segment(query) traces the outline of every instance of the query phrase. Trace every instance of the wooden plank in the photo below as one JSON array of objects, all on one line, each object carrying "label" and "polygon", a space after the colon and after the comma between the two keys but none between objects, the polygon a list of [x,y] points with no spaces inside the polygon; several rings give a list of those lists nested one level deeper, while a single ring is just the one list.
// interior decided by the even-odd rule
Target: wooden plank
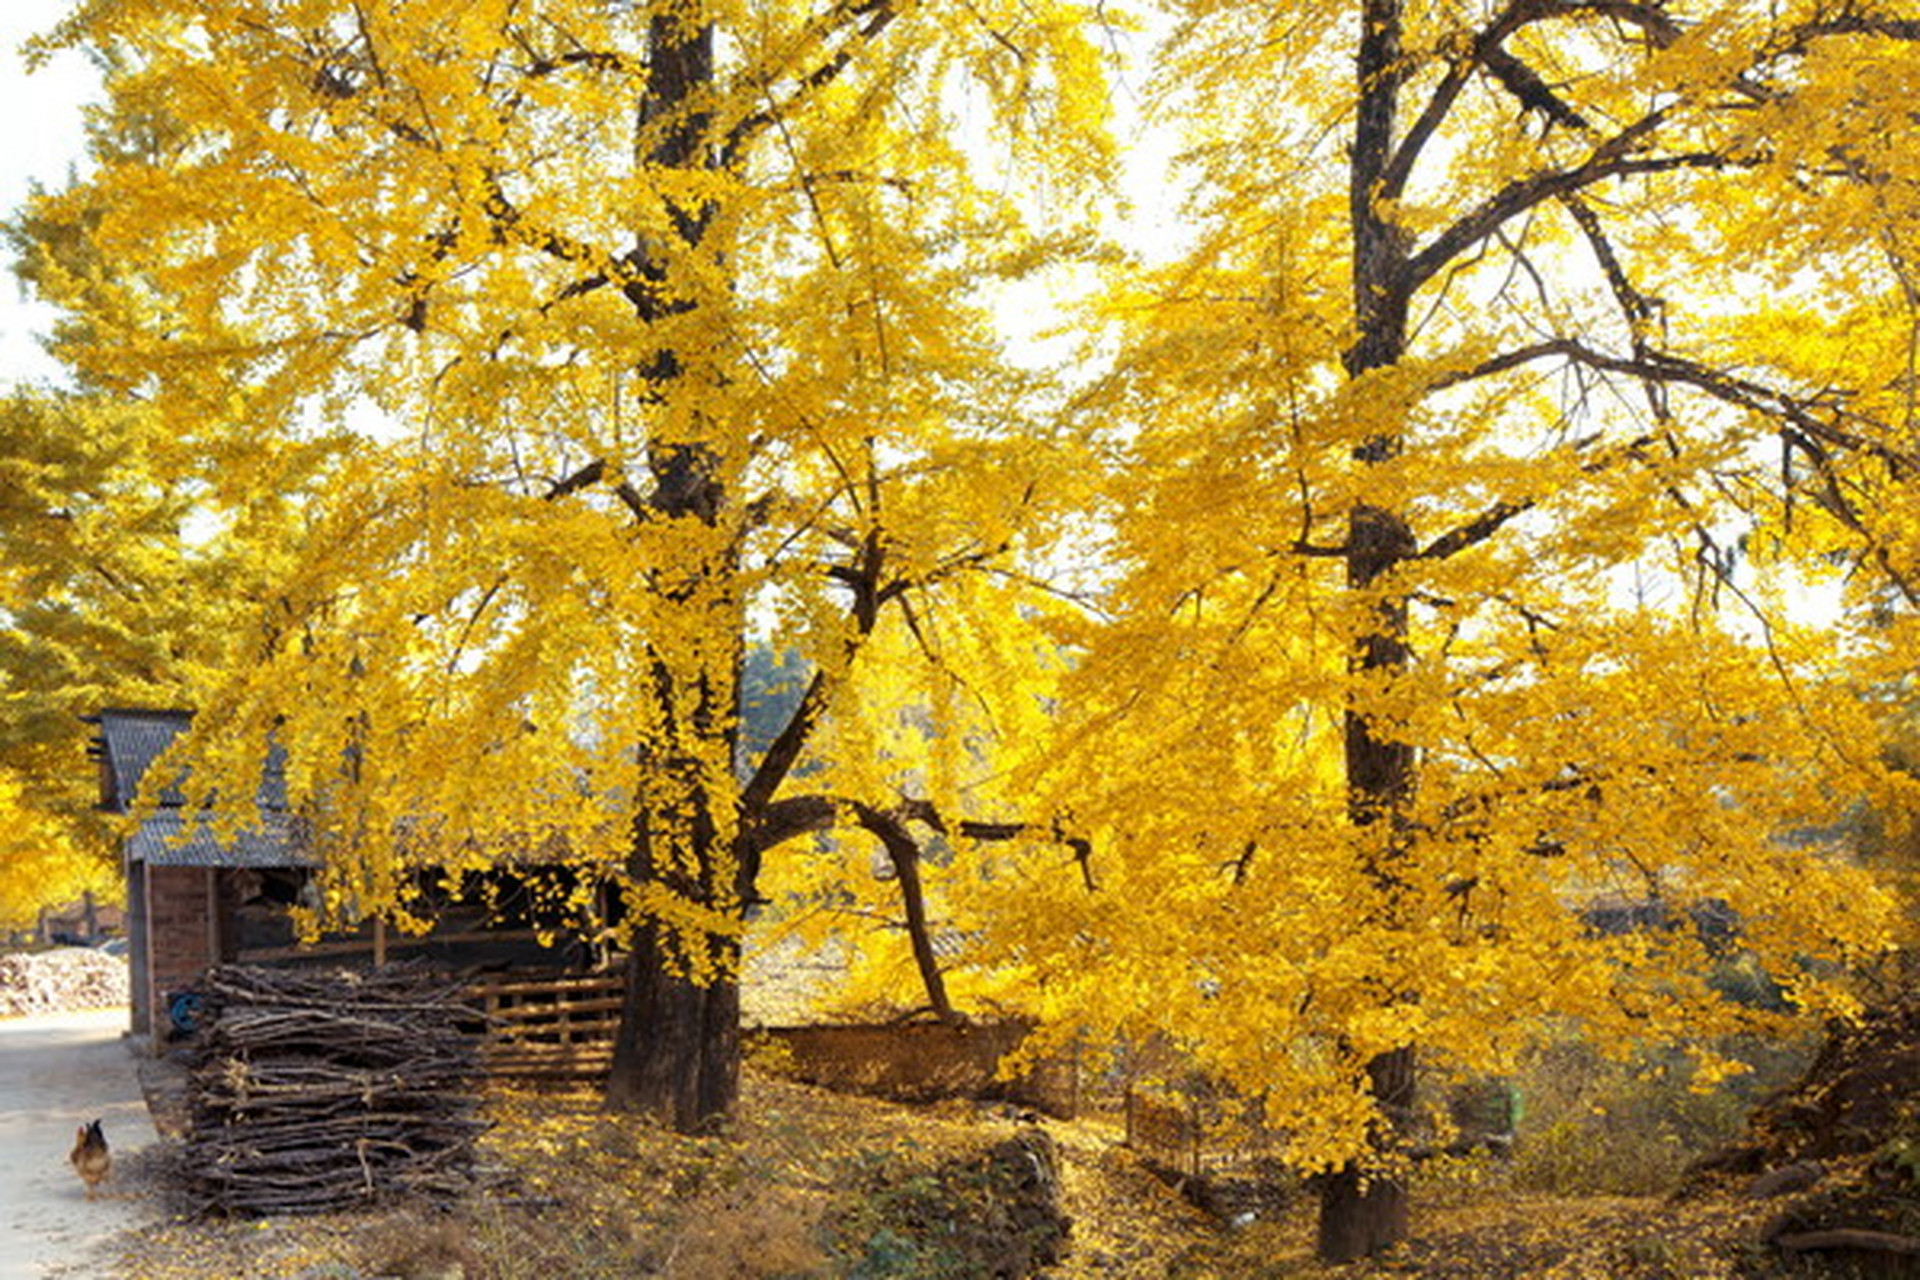
[{"label": "wooden plank", "polygon": [[624,991],[624,979],[618,975],[590,975],[537,979],[479,979],[474,986],[493,995],[540,995],[547,996],[565,993],[594,991],[620,993]]},{"label": "wooden plank", "polygon": [[550,1044],[546,1045],[532,1044],[490,1045],[483,1047],[483,1057],[490,1062],[526,1060],[533,1061],[576,1060],[606,1060],[611,1058],[612,1048],[611,1043],[589,1044],[576,1043],[569,1045]]},{"label": "wooden plank", "polygon": [[598,1071],[610,1068],[611,1052],[592,1053],[588,1052],[545,1053],[516,1052],[484,1055],[483,1061],[488,1073],[500,1074],[517,1070],[543,1070],[576,1069],[584,1071]]},{"label": "wooden plank", "polygon": [[477,997],[483,1001],[489,1016],[481,1054],[490,1074],[498,1079],[530,1083],[549,1082],[575,1084],[604,1077],[611,1067],[612,1047],[623,1003],[624,979],[617,973],[534,978],[506,976],[482,978],[472,985]]},{"label": "wooden plank", "polygon": [[624,1002],[620,996],[585,993],[557,993],[551,998],[541,999],[528,996],[512,996],[488,992],[486,997],[507,1014],[566,1009],[603,1012],[618,1011]]},{"label": "wooden plank", "polygon": [[559,1033],[559,1027],[533,1027],[524,1031],[504,1031],[490,1038],[490,1044],[612,1044],[612,1027],[598,1027],[603,1034],[578,1034],[569,1037]]},{"label": "wooden plank", "polygon": [[[239,963],[372,953],[373,939],[341,939],[289,946],[247,949],[236,952],[235,959]],[[389,937],[388,946],[391,950],[414,949],[439,944],[538,941],[538,931],[530,930],[475,930]]]},{"label": "wooden plank", "polygon": [[[491,1038],[511,1042],[529,1041],[554,1042],[561,1039],[569,1038],[589,1043],[612,1039],[612,1033],[616,1025],[612,1023],[588,1024],[575,1027],[556,1024],[524,1024],[494,1028]],[[569,1037],[563,1034],[570,1030],[575,1033]]]},{"label": "wooden plank", "polygon": [[555,1032],[574,1026],[589,1028],[606,1028],[618,1025],[618,1019],[610,1017],[593,1017],[567,1018],[555,1016],[535,1017],[531,1016],[517,1017],[510,1014],[496,1020],[492,1025],[503,1034],[513,1035],[544,1031]]},{"label": "wooden plank", "polygon": [[[535,1020],[545,1017],[577,1017],[588,1014],[601,1015],[616,1015],[623,1004],[619,998],[604,998],[546,1003],[498,1004],[490,997],[487,1007],[490,1013],[496,1012],[500,1021]],[[608,1017],[602,1020],[616,1020]]]}]

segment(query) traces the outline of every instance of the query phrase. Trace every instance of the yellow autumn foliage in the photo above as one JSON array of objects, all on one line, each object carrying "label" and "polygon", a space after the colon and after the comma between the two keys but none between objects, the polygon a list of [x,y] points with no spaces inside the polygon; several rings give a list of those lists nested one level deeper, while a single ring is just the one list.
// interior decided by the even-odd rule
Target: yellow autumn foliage
[{"label": "yellow autumn foliage", "polygon": [[76,844],[64,824],[35,809],[25,795],[19,777],[10,771],[0,771],[0,928],[15,929],[32,926],[42,908],[64,908],[90,891],[110,900],[119,898],[116,868]]},{"label": "yellow autumn foliage", "polygon": [[[1849,1010],[1845,967],[1879,957],[1894,939],[1898,908],[1849,848],[1856,806],[1913,790],[1882,758],[1883,705],[1909,687],[1915,578],[1911,368],[1920,310],[1907,278],[1913,151],[1886,144],[1914,127],[1893,86],[1913,65],[1916,31],[1870,5],[1426,5],[1373,0],[1351,6],[1178,4],[1158,69],[1157,125],[1185,145],[1190,240],[1173,259],[1117,268],[1093,319],[1117,359],[1075,407],[1114,464],[1099,508],[1110,532],[1099,617],[1060,620],[1056,733],[1001,767],[1040,811],[1068,814],[1093,845],[1094,892],[1045,846],[989,875],[962,869],[947,887],[979,938],[981,967],[1014,966],[1063,1038],[1179,1045],[1201,1067],[1262,1099],[1306,1168],[1389,1168],[1406,1099],[1380,1096],[1369,1072],[1415,1048],[1429,1069],[1497,1075],[1550,1017],[1574,1017],[1601,1045],[1779,1024],[1782,1016],[1724,997],[1712,973],[1737,948],[1790,989],[1800,1013]],[[1666,927],[1614,929],[1597,922],[1633,912]]]},{"label": "yellow autumn foliage", "polygon": [[[287,791],[326,867],[318,926],[377,913],[409,926],[420,876],[559,860],[625,886],[624,937],[657,927],[687,978],[722,975],[751,899],[790,891],[757,865],[778,842],[838,822],[848,801],[893,804],[902,769],[862,750],[887,715],[935,713],[996,670],[953,663],[1018,659],[1025,599],[1046,594],[1032,555],[1079,506],[1091,472],[1069,434],[1045,421],[1050,388],[1002,359],[984,294],[1084,257],[1088,217],[1070,198],[1112,170],[1098,37],[1079,6],[722,3],[644,11],[572,0],[431,10],[409,4],[141,1],[81,8],[50,40],[103,51],[108,94],[89,177],[35,205],[41,224],[77,228],[115,277],[49,271],[41,290],[72,316],[62,353],[82,380],[139,399],[156,445],[195,475],[219,536],[272,569],[228,662],[178,691],[199,713],[179,756],[224,833],[247,825],[267,744],[285,751]],[[790,738],[754,761],[739,748],[739,663],[754,644],[805,660]],[[250,517],[299,476],[286,522]],[[563,889],[582,928],[613,927]],[[1009,178],[1057,168],[1034,193]],[[976,644],[982,624],[1010,638]]]},{"label": "yellow autumn foliage", "polygon": [[[1095,196],[1115,170],[1097,6],[737,0],[638,8],[563,0],[443,7],[329,0],[126,0],[82,7],[58,38],[112,52],[98,172],[40,207],[136,270],[116,294],[57,279],[50,292],[92,326],[68,356],[85,378],[141,398],[219,504],[318,470],[326,482],[255,547],[277,567],[235,665],[196,688],[195,782],[240,822],[269,739],[327,860],[334,909],[404,914],[416,874],[559,858],[621,883],[694,981],[721,978],[756,900],[811,942],[854,938],[867,994],[895,994],[909,969],[879,848],[912,826],[936,931],[960,953],[953,992],[1042,1014],[1053,1036],[1168,1045],[1251,1096],[1351,1209],[1394,1172],[1412,1055],[1457,1074],[1503,1072],[1547,1019],[1576,1018],[1605,1045],[1781,1023],[1713,987],[1712,967],[1738,946],[1808,1013],[1847,1008],[1843,971],[1889,945],[1896,908],[1840,838],[1855,802],[1910,787],[1880,759],[1881,706],[1910,683],[1920,538],[1912,487],[1916,336],[1913,23],[1864,0],[1170,2],[1155,14],[1142,135],[1176,157],[1170,241],[1128,253]],[[1098,273],[1076,368],[1038,375],[1005,349],[989,286]],[[798,708],[756,761],[737,742],[740,666],[752,643],[802,657]],[[1385,1225],[1322,1241],[1330,1257],[1375,1250],[1393,1234]],[[1671,927],[1602,928],[1615,907]]]}]

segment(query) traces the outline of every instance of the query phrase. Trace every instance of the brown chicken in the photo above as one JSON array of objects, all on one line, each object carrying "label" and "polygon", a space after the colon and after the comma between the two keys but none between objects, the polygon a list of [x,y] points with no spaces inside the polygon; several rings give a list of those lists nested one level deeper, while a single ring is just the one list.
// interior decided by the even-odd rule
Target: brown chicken
[{"label": "brown chicken", "polygon": [[71,1162],[86,1186],[86,1198],[93,1200],[97,1186],[109,1176],[111,1165],[111,1154],[99,1119],[78,1129],[74,1147],[70,1155]]}]

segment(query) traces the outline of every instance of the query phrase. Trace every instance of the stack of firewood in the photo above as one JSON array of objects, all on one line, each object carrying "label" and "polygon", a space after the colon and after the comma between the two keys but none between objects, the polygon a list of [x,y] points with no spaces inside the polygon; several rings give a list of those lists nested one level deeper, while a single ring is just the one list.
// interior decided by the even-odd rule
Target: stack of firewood
[{"label": "stack of firewood", "polygon": [[474,1028],[480,1016],[463,998],[461,988],[399,966],[367,973],[299,971],[225,965],[210,972],[204,985],[199,1062],[192,1073],[185,1163],[190,1193],[204,1211],[246,1215],[325,1212],[401,1195],[448,1202],[470,1184],[475,1143],[487,1124],[478,1116],[482,1070]]},{"label": "stack of firewood", "polygon": [[0,955],[0,1017],[61,1011],[105,1008],[126,1003],[128,992],[127,962],[122,958],[89,948],[63,947],[43,952]]}]

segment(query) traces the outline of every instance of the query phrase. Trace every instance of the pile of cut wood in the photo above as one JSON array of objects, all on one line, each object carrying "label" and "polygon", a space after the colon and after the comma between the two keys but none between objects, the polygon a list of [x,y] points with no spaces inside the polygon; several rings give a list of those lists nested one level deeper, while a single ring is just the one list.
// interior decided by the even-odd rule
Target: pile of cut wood
[{"label": "pile of cut wood", "polygon": [[479,1116],[481,1067],[475,1028],[479,1017],[458,986],[397,965],[368,973],[296,971],[225,965],[210,972],[204,984],[200,1052],[189,1088],[190,1127],[184,1147],[189,1192],[202,1211],[247,1215],[327,1212],[397,1195],[450,1202],[471,1184],[475,1142],[487,1125]]},{"label": "pile of cut wood", "polygon": [[0,955],[0,1016],[105,1008],[126,1003],[128,992],[128,972],[126,960],[89,948],[63,947],[43,952]]}]

